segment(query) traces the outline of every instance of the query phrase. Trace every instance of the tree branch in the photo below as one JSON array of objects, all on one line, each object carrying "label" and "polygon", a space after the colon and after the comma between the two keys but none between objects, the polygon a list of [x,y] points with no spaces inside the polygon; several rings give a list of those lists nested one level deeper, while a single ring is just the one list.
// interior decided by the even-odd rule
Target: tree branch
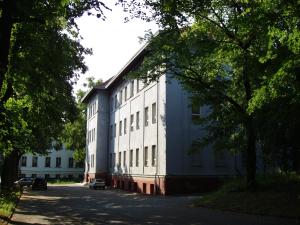
[{"label": "tree branch", "polygon": [[[198,83],[204,88],[208,90],[212,91],[216,93],[235,107],[242,115],[246,115],[247,114],[243,107],[231,97],[220,91],[214,88],[210,85],[204,82],[203,80],[192,77],[187,76],[181,73],[178,73],[178,67],[177,70],[171,71],[173,72],[177,75],[176,76],[184,78]],[[196,77],[199,77],[199,74],[191,68],[189,67],[181,67],[184,69],[188,70],[193,73]]]}]

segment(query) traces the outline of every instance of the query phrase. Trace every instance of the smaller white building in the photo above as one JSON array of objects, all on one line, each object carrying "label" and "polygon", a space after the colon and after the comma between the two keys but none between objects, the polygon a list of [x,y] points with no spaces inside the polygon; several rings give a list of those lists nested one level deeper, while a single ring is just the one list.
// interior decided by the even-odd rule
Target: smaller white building
[{"label": "smaller white building", "polygon": [[73,155],[74,151],[68,150],[63,147],[61,150],[56,150],[53,148],[48,151],[48,155],[41,155],[25,154],[21,157],[20,162],[20,177],[45,177],[46,179],[57,178],[55,179],[67,178],[71,179],[76,178],[83,179],[84,170],[83,163],[77,162],[74,160]]}]

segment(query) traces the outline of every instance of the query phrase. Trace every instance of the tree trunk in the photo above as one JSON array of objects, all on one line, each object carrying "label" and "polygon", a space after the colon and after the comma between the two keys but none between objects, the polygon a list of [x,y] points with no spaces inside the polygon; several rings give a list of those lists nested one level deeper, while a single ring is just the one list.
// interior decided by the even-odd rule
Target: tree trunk
[{"label": "tree trunk", "polygon": [[251,117],[249,117],[246,125],[247,139],[247,164],[246,162],[247,168],[247,172],[246,177],[247,187],[251,189],[254,188],[255,188],[256,182],[256,138],[255,131],[253,125],[253,118]]},{"label": "tree trunk", "polygon": [[[255,187],[256,183],[256,136],[254,127],[253,122],[254,119],[252,115],[247,115],[245,119],[246,132],[247,140],[247,150],[246,148],[247,154],[247,178],[246,176],[247,182],[247,187],[251,189]],[[246,49],[244,49],[244,53],[243,78],[243,83],[245,90],[245,95],[247,104],[247,106],[252,97],[252,91],[251,84],[249,78],[249,71],[248,66],[249,62],[248,53]]]},{"label": "tree trunk", "polygon": [[20,157],[21,156],[17,150],[13,150],[10,155],[4,158],[4,160],[1,177],[1,185],[3,189],[7,189],[12,187],[14,183],[18,178],[19,161]]}]

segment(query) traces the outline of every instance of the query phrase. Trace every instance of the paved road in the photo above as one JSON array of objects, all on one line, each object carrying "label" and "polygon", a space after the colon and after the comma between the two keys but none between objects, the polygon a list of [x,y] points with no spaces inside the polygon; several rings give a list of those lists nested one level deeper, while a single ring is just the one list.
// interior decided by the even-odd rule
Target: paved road
[{"label": "paved road", "polygon": [[277,218],[256,216],[224,212],[202,208],[195,208],[191,207],[191,203],[197,196],[147,196],[115,190],[89,190],[88,188],[77,185],[49,186],[48,191],[33,191],[29,190],[24,192],[10,224],[70,224],[74,225],[85,224],[128,224],[133,225],[137,224],[182,225],[188,224],[193,225],[290,225],[300,224],[295,221]]}]

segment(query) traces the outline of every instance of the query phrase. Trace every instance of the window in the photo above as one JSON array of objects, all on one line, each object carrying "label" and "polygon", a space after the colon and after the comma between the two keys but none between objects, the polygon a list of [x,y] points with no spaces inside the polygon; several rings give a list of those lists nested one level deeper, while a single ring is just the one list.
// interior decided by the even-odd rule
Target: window
[{"label": "window", "polygon": [[121,166],[121,152],[119,152],[118,166]]},{"label": "window", "polygon": [[122,105],[123,91],[122,89],[119,94],[119,105]]},{"label": "window", "polygon": [[74,166],[74,161],[72,157],[70,157],[69,160],[69,166],[68,164],[69,168],[73,168]]},{"label": "window", "polygon": [[130,97],[133,97],[134,93],[134,81],[133,79],[130,83]]},{"label": "window", "polygon": [[138,93],[139,89],[139,83],[140,83],[139,79],[137,79],[136,84],[136,90]]},{"label": "window", "polygon": [[114,108],[116,109],[118,106],[118,102],[117,95],[115,95],[114,100]]},{"label": "window", "polygon": [[116,131],[117,127],[116,129],[116,124],[115,122],[113,131],[114,133],[114,137],[116,137]]},{"label": "window", "polygon": [[157,121],[156,116],[156,103],[153,103],[152,106],[152,124],[156,123],[156,119]]},{"label": "window", "polygon": [[144,166],[147,167],[148,165],[148,149],[147,145],[144,149]]},{"label": "window", "polygon": [[134,116],[135,115],[131,114],[130,119],[130,130],[133,131],[134,129],[133,125],[134,121]]},{"label": "window", "polygon": [[94,166],[94,154],[93,153],[90,157],[92,158],[90,158],[91,164],[92,169]]},{"label": "window", "polygon": [[139,117],[139,113],[140,115],[139,111],[137,112],[136,113],[136,130],[138,130],[140,126],[139,125],[139,119],[140,121]]},{"label": "window", "polygon": [[50,167],[51,165],[51,158],[50,157],[46,157],[45,160],[45,167]]},{"label": "window", "polygon": [[199,104],[193,102],[192,105],[192,121],[195,122],[199,121],[200,117],[201,113],[200,115],[200,109],[201,109]]},{"label": "window", "polygon": [[127,132],[127,120],[128,119],[124,118],[124,134],[128,133]]},{"label": "window", "polygon": [[116,153],[113,153],[113,157],[112,162],[113,160],[113,166],[112,164],[113,168],[116,164]]},{"label": "window", "polygon": [[45,178],[47,181],[50,177],[50,175],[49,174],[45,174]]},{"label": "window", "polygon": [[27,165],[27,157],[26,156],[22,156],[21,161],[21,165],[22,167],[26,167]]},{"label": "window", "polygon": [[156,145],[152,145],[152,166],[156,166]]},{"label": "window", "polygon": [[121,137],[122,133],[122,121],[119,121],[119,134]]},{"label": "window", "polygon": [[32,178],[36,178],[37,175],[36,174],[32,174]]},{"label": "window", "polygon": [[57,168],[61,167],[61,157],[56,157],[56,166]]},{"label": "window", "polygon": [[149,117],[148,112],[149,114],[149,109],[147,106],[145,109],[145,122],[144,120],[145,124],[144,122],[145,126],[148,126],[149,122]]},{"label": "window", "polygon": [[124,90],[124,96],[126,102],[127,99],[127,85]]},{"label": "window", "polygon": [[38,163],[38,157],[34,156],[32,158],[32,167],[37,167]]},{"label": "window", "polygon": [[124,151],[123,154],[123,165],[125,168],[126,164],[126,151]]},{"label": "window", "polygon": [[136,167],[140,166],[139,165],[139,148],[137,148],[136,151]]},{"label": "window", "polygon": [[56,174],[56,179],[60,179],[60,174]]},{"label": "window", "polygon": [[133,151],[131,148],[129,158],[129,166],[132,167],[133,165]]}]

